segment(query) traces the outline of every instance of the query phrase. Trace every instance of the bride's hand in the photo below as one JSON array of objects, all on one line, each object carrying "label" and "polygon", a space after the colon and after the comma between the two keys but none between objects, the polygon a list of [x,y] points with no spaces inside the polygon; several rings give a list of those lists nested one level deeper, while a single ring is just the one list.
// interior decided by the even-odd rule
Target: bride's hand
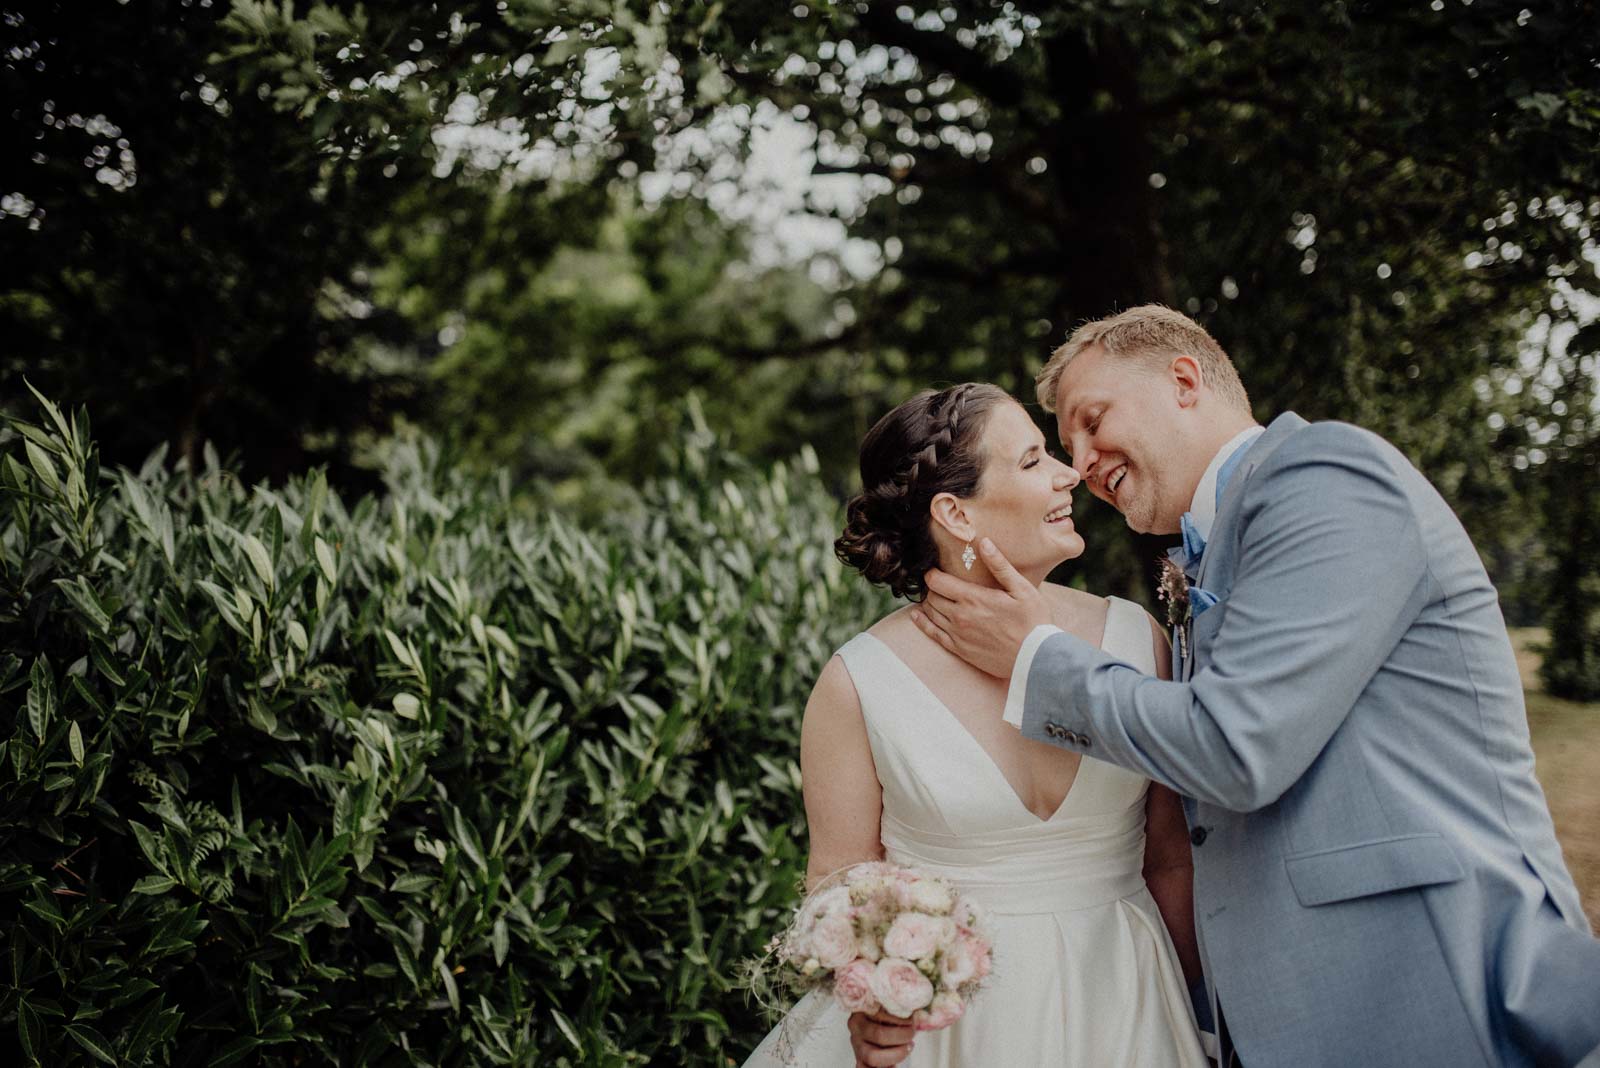
[{"label": "bride's hand", "polygon": [[884,1068],[901,1063],[911,1052],[915,1032],[910,1019],[892,1016],[880,1010],[871,1014],[856,1012],[849,1017],[848,1025],[857,1068]]},{"label": "bride's hand", "polygon": [[1040,590],[1013,568],[990,539],[983,538],[980,548],[984,563],[1001,588],[993,589],[960,579],[941,570],[932,570],[926,573],[927,597],[919,608],[912,611],[913,620],[925,634],[981,671],[1002,679],[1008,678],[1025,639],[1038,625],[1051,623],[1051,613]]}]

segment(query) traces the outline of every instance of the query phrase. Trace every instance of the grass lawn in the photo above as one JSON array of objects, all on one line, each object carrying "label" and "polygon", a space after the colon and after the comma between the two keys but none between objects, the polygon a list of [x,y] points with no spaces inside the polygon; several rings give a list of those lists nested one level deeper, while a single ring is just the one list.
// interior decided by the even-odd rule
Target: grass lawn
[{"label": "grass lawn", "polygon": [[1536,759],[1536,774],[1545,790],[1568,867],[1575,879],[1592,926],[1600,931],[1600,703],[1579,703],[1552,698],[1543,692],[1537,676],[1539,643],[1546,637],[1543,629],[1511,629],[1526,692],[1528,716]]}]

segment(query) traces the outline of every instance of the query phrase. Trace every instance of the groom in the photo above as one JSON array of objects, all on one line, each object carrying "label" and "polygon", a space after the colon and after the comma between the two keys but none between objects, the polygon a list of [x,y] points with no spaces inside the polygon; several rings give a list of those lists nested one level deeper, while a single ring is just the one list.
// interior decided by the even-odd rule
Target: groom
[{"label": "groom", "polygon": [[1135,531],[1183,534],[1172,575],[1173,682],[1152,679],[1052,626],[1040,595],[985,542],[986,561],[1005,589],[988,589],[933,571],[918,625],[979,669],[1012,680],[1005,718],[1035,739],[1135,770],[1184,794],[1194,854],[1194,903],[1213,1015],[1220,1023],[1224,1065],[1455,1068],[1477,1065],[1600,1065],[1600,943],[1591,935],[1534,775],[1520,681],[1494,591],[1465,532],[1437,491],[1386,441],[1347,424],[1309,424],[1291,412],[1260,428],[1228,356],[1198,324],[1167,308],[1147,304],[1079,328],[1040,371],[1038,393],[1091,492],[1120,510]]}]

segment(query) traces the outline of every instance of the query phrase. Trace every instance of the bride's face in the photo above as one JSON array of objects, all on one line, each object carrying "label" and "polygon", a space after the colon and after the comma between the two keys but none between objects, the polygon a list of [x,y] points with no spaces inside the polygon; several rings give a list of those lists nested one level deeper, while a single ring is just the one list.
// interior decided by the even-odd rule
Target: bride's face
[{"label": "bride's face", "polygon": [[1020,405],[1005,402],[991,411],[984,428],[981,445],[985,461],[976,496],[955,501],[943,525],[960,539],[990,537],[1010,563],[1020,571],[1047,571],[1062,561],[1080,556],[1086,545],[1073,525],[1071,492],[1081,480],[1077,471],[1049,454],[1045,438]]}]

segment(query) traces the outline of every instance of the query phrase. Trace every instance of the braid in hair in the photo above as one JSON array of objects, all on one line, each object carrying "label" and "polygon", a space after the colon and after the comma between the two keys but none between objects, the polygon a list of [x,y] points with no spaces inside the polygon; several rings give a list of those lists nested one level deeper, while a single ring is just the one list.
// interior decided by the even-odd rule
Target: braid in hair
[{"label": "braid in hair", "polygon": [[975,390],[981,388],[978,383],[966,383],[948,389],[935,395],[929,407],[929,418],[932,424],[928,430],[926,444],[913,458],[906,477],[907,488],[917,485],[920,478],[936,478],[939,463],[950,451],[960,432],[967,402]]},{"label": "braid in hair", "polygon": [[976,494],[982,466],[980,436],[989,411],[1009,396],[997,387],[980,383],[965,383],[940,391],[921,392],[880,419],[862,442],[861,453],[862,492],[847,503],[847,525],[834,546],[839,559],[861,571],[871,582],[887,585],[895,595],[920,600],[925,593],[922,575],[938,562],[937,547],[929,529],[931,499],[946,492],[965,498]]}]

